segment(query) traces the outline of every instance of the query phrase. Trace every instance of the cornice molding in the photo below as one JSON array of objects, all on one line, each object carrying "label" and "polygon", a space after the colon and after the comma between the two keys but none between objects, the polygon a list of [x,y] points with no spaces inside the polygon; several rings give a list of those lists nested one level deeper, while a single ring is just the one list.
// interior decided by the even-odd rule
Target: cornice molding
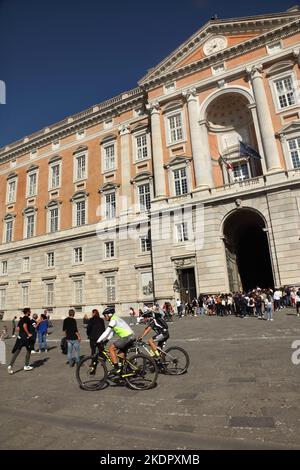
[{"label": "cornice molding", "polygon": [[139,84],[146,92],[150,89],[158,86],[168,81],[177,79],[190,74],[209,67],[220,61],[224,61],[266,45],[271,41],[281,38],[287,37],[294,34],[295,32],[299,32],[300,20],[298,17],[296,20],[291,22],[253,38],[225,49],[217,53],[181,67],[177,69],[163,72],[158,69],[155,75],[151,75],[147,80],[141,80]]},{"label": "cornice molding", "polygon": [[116,116],[125,111],[133,108],[144,103],[144,91],[139,87],[136,88],[105,101],[73,116],[65,119],[34,133],[27,137],[6,146],[0,149],[0,164],[32,150],[50,144],[54,140],[63,138],[75,133],[79,130],[89,127],[102,122],[111,116]]}]

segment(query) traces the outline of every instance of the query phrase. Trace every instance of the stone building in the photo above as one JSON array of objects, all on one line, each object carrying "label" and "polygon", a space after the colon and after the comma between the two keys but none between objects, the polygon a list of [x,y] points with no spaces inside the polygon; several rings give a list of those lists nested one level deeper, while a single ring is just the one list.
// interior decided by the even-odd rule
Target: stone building
[{"label": "stone building", "polygon": [[[138,87],[39,131],[0,150],[0,312],[10,319],[22,307],[29,305],[39,313],[46,307],[59,319],[71,305],[81,313],[114,302],[123,313],[145,302],[192,298],[200,293],[226,292],[244,288],[275,286],[298,283],[300,266],[299,218],[300,198],[300,104],[299,88],[300,10],[293,8],[283,13],[224,20],[212,19],[138,82]],[[241,142],[251,147],[252,156],[240,150]]]}]

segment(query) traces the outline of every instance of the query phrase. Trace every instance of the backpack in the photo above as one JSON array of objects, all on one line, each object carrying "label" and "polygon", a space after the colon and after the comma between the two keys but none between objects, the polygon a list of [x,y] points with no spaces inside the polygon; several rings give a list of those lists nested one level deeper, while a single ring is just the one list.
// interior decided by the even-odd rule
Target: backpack
[{"label": "backpack", "polygon": [[64,337],[61,339],[60,348],[61,346],[61,351],[63,354],[67,354],[68,348],[67,340],[66,337]]},{"label": "backpack", "polygon": [[160,316],[156,315],[155,314],[155,318],[156,320],[159,324],[164,330],[168,330],[168,326],[165,320],[159,315]]}]

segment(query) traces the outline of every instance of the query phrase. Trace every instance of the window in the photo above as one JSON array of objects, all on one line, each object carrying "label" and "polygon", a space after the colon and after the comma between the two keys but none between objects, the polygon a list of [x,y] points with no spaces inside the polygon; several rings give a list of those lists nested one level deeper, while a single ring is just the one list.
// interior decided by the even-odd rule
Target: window
[{"label": "window", "polygon": [[73,256],[74,264],[79,264],[83,262],[83,248],[81,247],[77,247],[73,249]]},{"label": "window", "polygon": [[75,203],[76,213],[76,226],[80,226],[85,225],[86,221],[86,202],[84,201],[79,201]]},{"label": "window", "polygon": [[137,160],[141,160],[146,158],[149,156],[148,155],[147,134],[146,133],[136,136],[136,148]]},{"label": "window", "polygon": [[215,75],[219,74],[225,71],[225,67],[224,63],[222,63],[211,67],[212,70],[212,74]]},{"label": "window", "polygon": [[171,82],[173,83],[166,84],[164,87],[165,94],[170,94],[174,92],[176,88],[176,86],[175,82]]},{"label": "window", "polygon": [[293,168],[300,168],[300,137],[298,138],[288,140],[289,150],[293,166]]},{"label": "window", "polygon": [[49,307],[54,305],[54,283],[46,283],[45,286],[45,306]]},{"label": "window", "polygon": [[270,54],[272,54],[277,52],[282,49],[281,42],[279,41],[277,42],[276,42],[272,44],[268,44],[267,47],[267,52]]},{"label": "window", "polygon": [[12,241],[13,237],[13,220],[7,220],[5,224],[5,242],[8,243]]},{"label": "window", "polygon": [[49,229],[50,233],[53,233],[58,231],[59,227],[59,211],[58,207],[54,207],[54,208],[49,209]]},{"label": "window", "polygon": [[75,178],[76,180],[80,180],[86,178],[86,155],[84,154],[80,154],[75,156]]},{"label": "window", "polygon": [[50,189],[54,189],[59,187],[60,185],[60,163],[56,163],[50,166]]},{"label": "window", "polygon": [[115,252],[114,241],[107,241],[109,242],[105,242],[105,258],[113,258],[115,256]]},{"label": "window", "polygon": [[54,150],[58,149],[60,145],[60,141],[58,139],[52,142],[52,149]]},{"label": "window", "polygon": [[78,132],[77,130],[76,136],[78,140],[79,140],[85,137],[85,130],[79,130]]},{"label": "window", "polygon": [[53,268],[55,265],[55,256],[54,252],[48,252],[46,255],[46,264],[47,268]]},{"label": "window", "polygon": [[109,144],[104,147],[104,169],[107,170],[111,170],[115,168],[115,145],[113,144]]},{"label": "window", "polygon": [[180,141],[183,139],[183,135],[182,118],[181,113],[178,113],[171,116],[168,116],[169,136],[169,142],[172,143],[177,143],[175,142]]},{"label": "window", "polygon": [[148,236],[149,235],[145,235],[140,238],[141,250],[142,252],[146,252],[150,251],[151,246],[150,245],[150,240]]},{"label": "window", "polygon": [[26,215],[26,222],[25,236],[26,238],[30,238],[34,236],[35,226],[35,215],[33,214],[30,214]]},{"label": "window", "polygon": [[25,273],[30,271],[30,257],[25,257],[23,258],[22,267],[22,272]]},{"label": "window", "polygon": [[28,174],[28,187],[27,196],[35,196],[37,191],[37,172],[33,172]]},{"label": "window", "polygon": [[29,286],[27,285],[22,285],[21,288],[21,295],[22,307],[24,308],[29,306]]},{"label": "window", "polygon": [[1,310],[5,309],[6,303],[6,289],[4,288],[0,288],[0,308]]},{"label": "window", "polygon": [[150,210],[151,202],[150,203],[151,198],[150,191],[150,186],[148,182],[147,184],[139,185],[138,187],[139,199],[139,203],[140,211],[143,212]]},{"label": "window", "polygon": [[73,281],[73,288],[74,304],[77,305],[81,305],[83,302],[83,280],[81,279],[77,279]]},{"label": "window", "polygon": [[278,80],[274,80],[275,87],[278,103],[280,109],[283,109],[290,106],[295,104],[296,101],[295,96],[295,91],[293,85],[293,81],[292,76],[287,76],[283,78]]},{"label": "window", "polygon": [[247,179],[249,179],[249,171],[247,163],[239,163],[233,165],[233,173],[234,181],[243,181]]},{"label": "window", "polygon": [[143,272],[145,273],[141,273],[141,284],[142,292],[143,296],[151,296],[153,293],[153,286],[152,273],[150,272]]},{"label": "window", "polygon": [[181,168],[183,169],[178,169],[174,170],[174,177],[175,191],[175,195],[178,196],[189,193],[188,192],[187,179],[186,168]]},{"label": "window", "polygon": [[116,199],[115,192],[111,192],[113,193],[106,194],[105,197],[105,211],[106,219],[113,219],[116,215]]},{"label": "window", "polygon": [[7,196],[7,203],[14,203],[16,200],[16,188],[17,182],[15,178],[14,180],[10,180],[8,181]]},{"label": "window", "polygon": [[5,261],[1,261],[0,272],[1,275],[7,275],[8,269],[8,264],[7,260],[3,260]]},{"label": "window", "polygon": [[188,230],[187,223],[185,222],[181,222],[183,223],[176,224],[177,237],[177,241],[179,242],[183,242],[188,240]]},{"label": "window", "polygon": [[109,276],[107,277],[106,278],[106,291],[107,303],[110,303],[115,301],[116,297],[115,278],[115,276]]}]

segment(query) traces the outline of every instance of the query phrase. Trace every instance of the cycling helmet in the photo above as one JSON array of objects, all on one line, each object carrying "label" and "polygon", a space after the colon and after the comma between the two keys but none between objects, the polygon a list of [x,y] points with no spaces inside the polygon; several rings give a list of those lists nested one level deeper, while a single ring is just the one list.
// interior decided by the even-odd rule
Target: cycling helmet
[{"label": "cycling helmet", "polygon": [[113,306],[110,306],[106,307],[102,313],[104,315],[113,315],[115,312],[115,307]]},{"label": "cycling helmet", "polygon": [[142,318],[149,318],[153,317],[153,312],[150,310],[144,310],[142,314],[141,315]]}]

